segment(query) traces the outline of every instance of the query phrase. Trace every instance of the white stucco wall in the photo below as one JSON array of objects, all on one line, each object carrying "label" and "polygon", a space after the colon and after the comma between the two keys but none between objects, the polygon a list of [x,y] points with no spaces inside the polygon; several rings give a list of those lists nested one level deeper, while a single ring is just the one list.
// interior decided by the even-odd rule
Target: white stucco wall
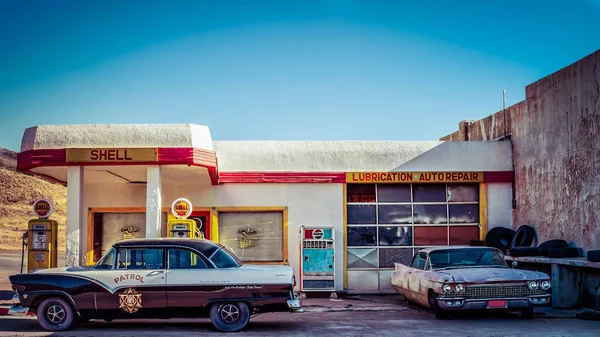
[{"label": "white stucco wall", "polygon": [[212,150],[212,139],[208,127],[199,125],[187,124],[92,124],[88,125],[45,125],[32,127],[25,130],[21,145],[21,151],[40,149],[85,148],[98,147],[193,147],[201,149]]},{"label": "white stucco wall", "polygon": [[432,141],[426,142],[404,141],[215,141],[213,145],[216,151],[221,172],[257,171],[268,172],[341,172],[364,171],[512,171],[512,151],[509,142],[446,142]]},{"label": "white stucco wall", "polygon": [[[182,197],[188,198],[196,208],[201,207],[215,207],[238,206],[250,207],[271,206],[288,206],[288,256],[289,264],[293,266],[298,279],[300,262],[300,242],[299,231],[300,225],[330,225],[335,226],[336,245],[336,289],[343,290],[343,193],[342,184],[228,184],[220,186],[212,186],[208,184],[196,182],[184,185],[170,185],[162,187],[162,199],[163,207],[170,207],[172,202],[176,199]],[[90,207],[146,207],[146,185],[117,184],[85,184],[85,211]],[[85,223],[83,230],[83,235],[87,235]]]},{"label": "white stucco wall", "polygon": [[337,290],[343,290],[343,237],[343,189],[341,184],[228,184],[214,187],[209,185],[198,188],[189,185],[185,186],[169,187],[163,190],[163,199],[167,202],[180,197],[188,197],[195,207],[206,207],[243,206],[247,207],[270,206],[288,206],[288,256],[289,264],[294,268],[298,281],[300,268],[300,240],[299,233],[300,225],[334,225],[336,239],[335,248],[337,257],[335,261],[336,274],[335,279],[335,286]]},{"label": "white stucco wall", "polygon": [[512,187],[511,183],[489,183],[487,188],[488,210],[488,230],[495,227],[501,227],[512,228]]}]

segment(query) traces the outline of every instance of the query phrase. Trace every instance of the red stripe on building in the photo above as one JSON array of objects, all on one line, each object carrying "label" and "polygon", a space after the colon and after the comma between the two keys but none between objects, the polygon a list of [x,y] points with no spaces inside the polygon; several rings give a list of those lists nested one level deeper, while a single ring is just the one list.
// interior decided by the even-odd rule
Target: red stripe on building
[{"label": "red stripe on building", "polygon": [[218,184],[218,177],[216,152],[207,150],[191,148],[158,148],[157,154],[158,162],[88,162],[78,163],[66,161],[66,149],[47,149],[31,150],[19,153],[17,156],[17,170],[23,172],[43,176],[37,173],[30,171],[34,168],[39,167],[64,166],[100,166],[157,165],[184,165],[204,167],[207,169],[212,183],[214,185]]},{"label": "red stripe on building", "polygon": [[507,182],[513,182],[514,176],[514,172],[512,171],[492,171],[490,172],[484,172],[484,182],[488,183]]},{"label": "red stripe on building", "polygon": [[346,176],[346,172],[299,172],[301,173],[293,172],[219,172],[219,182],[222,183],[345,183]]}]

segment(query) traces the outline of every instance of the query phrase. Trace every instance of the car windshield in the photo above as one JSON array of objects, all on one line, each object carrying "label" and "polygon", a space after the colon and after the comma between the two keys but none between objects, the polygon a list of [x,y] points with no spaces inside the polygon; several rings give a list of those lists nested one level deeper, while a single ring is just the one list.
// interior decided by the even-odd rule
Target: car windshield
[{"label": "car windshield", "polygon": [[114,264],[114,260],[116,253],[116,249],[112,248],[94,265],[93,269],[112,269]]},{"label": "car windshield", "polygon": [[458,268],[473,267],[508,267],[502,255],[498,250],[482,248],[480,249],[454,249],[435,251],[429,254],[430,263],[432,269]]}]

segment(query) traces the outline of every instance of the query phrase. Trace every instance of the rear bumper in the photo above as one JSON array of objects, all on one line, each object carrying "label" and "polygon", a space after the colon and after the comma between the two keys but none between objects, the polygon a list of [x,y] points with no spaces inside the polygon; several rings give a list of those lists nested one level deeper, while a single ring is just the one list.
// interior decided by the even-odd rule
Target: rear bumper
[{"label": "rear bumper", "polygon": [[28,315],[29,311],[29,307],[25,307],[18,305],[14,305],[9,308],[8,313],[9,316],[14,316],[23,317]]},{"label": "rear bumper", "polygon": [[[506,310],[515,309],[522,309],[540,306],[545,306],[549,305],[551,295],[547,294],[548,295],[539,295],[520,298],[501,298],[479,299],[466,299],[457,297],[449,298],[441,297],[437,299],[440,308],[446,310],[491,310],[502,309]],[[506,301],[506,305],[502,307],[489,307],[489,301]]]},{"label": "rear bumper", "polygon": [[290,297],[291,297],[287,302],[288,309],[292,312],[302,312],[304,311],[302,305],[302,303],[298,295],[292,292]]}]

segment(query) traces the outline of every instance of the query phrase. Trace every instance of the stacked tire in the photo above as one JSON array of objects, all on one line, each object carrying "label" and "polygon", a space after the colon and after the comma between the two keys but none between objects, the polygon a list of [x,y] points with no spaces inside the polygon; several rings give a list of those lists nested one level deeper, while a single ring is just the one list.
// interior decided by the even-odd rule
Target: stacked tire
[{"label": "stacked tire", "polygon": [[505,254],[510,247],[514,234],[515,236],[515,231],[511,229],[502,227],[495,227],[488,231],[486,238],[486,245],[490,247],[494,247],[499,249]]},{"label": "stacked tire", "polygon": [[532,256],[539,256],[539,252],[538,247],[531,247],[535,239],[536,235],[535,229],[532,227],[527,225],[523,225],[518,228],[513,237],[511,242],[510,249],[510,255],[515,257]]}]

